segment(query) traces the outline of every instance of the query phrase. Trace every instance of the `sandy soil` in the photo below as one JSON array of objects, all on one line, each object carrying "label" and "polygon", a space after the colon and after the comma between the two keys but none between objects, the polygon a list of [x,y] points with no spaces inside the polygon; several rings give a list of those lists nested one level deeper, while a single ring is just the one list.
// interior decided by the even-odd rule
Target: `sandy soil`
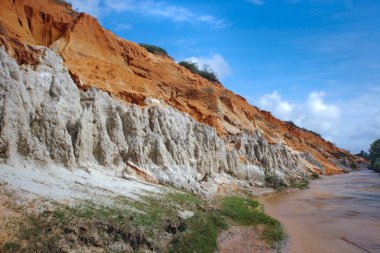
[{"label": "sandy soil", "polygon": [[268,247],[264,242],[260,241],[257,234],[256,229],[252,227],[240,226],[232,226],[227,230],[222,232],[219,236],[217,241],[219,250],[218,253],[232,253],[230,252],[237,253],[274,253],[275,251],[271,249],[268,249]]}]

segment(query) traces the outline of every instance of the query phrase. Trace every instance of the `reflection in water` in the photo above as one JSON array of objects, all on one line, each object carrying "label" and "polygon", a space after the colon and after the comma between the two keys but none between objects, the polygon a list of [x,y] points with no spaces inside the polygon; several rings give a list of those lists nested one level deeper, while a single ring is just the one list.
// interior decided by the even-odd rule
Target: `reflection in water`
[{"label": "reflection in water", "polygon": [[285,251],[291,253],[340,253],[363,252],[375,252],[380,253],[380,178],[379,174],[366,170],[342,175],[330,176],[311,182],[310,189],[277,193],[261,197],[260,201],[264,204],[266,212],[282,222],[289,236],[288,247]]}]

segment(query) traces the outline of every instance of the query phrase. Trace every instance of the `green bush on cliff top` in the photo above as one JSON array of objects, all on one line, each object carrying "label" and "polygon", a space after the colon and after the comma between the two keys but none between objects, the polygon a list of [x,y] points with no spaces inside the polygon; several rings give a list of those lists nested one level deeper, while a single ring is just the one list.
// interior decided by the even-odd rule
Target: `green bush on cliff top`
[{"label": "green bush on cliff top", "polygon": [[186,68],[191,71],[191,72],[200,76],[212,82],[219,82],[219,81],[215,73],[211,70],[207,68],[205,68],[201,70],[196,63],[189,61],[182,61],[178,64]]},{"label": "green bush on cliff top", "polygon": [[154,45],[142,43],[139,44],[139,45],[144,48],[149,52],[153,54],[164,56],[170,57],[169,56],[166,50],[160,47]]}]

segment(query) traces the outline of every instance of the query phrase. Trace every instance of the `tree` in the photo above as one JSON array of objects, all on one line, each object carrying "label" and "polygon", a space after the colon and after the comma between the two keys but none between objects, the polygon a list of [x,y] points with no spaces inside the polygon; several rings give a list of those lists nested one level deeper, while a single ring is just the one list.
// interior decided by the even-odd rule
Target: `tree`
[{"label": "tree", "polygon": [[369,154],[366,152],[362,150],[361,149],[360,153],[359,153],[355,155],[363,158],[369,160]]},{"label": "tree", "polygon": [[376,139],[371,145],[369,150],[370,168],[376,171],[379,171],[380,173],[380,139]]}]

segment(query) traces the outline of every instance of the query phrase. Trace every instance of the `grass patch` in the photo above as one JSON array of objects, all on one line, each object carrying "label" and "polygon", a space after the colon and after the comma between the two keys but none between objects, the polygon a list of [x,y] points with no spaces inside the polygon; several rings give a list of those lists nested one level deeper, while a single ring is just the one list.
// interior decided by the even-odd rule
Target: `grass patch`
[{"label": "grass patch", "polygon": [[20,245],[20,244],[15,242],[9,241],[10,242],[5,242],[0,249],[1,249],[1,252],[14,252],[19,250],[21,246]]},{"label": "grass patch", "polygon": [[320,175],[314,172],[311,174],[311,179],[320,179]]},{"label": "grass patch", "polygon": [[97,205],[90,202],[88,202],[82,205],[74,207],[57,207],[57,209],[51,212],[44,212],[27,216],[26,224],[20,227],[19,235],[20,241],[26,241],[29,243],[20,251],[25,252],[64,252],[66,248],[73,249],[80,247],[99,247],[107,250],[111,250],[117,245],[121,245],[121,247],[129,247],[133,249],[137,249],[141,246],[146,248],[153,249],[153,244],[148,241],[146,235],[139,229],[133,226],[130,221],[130,211],[124,209]]},{"label": "grass patch", "polygon": [[273,248],[280,248],[282,244],[286,238],[286,235],[281,224],[275,219],[269,216],[264,213],[261,206],[258,202],[253,200],[236,197],[225,197],[221,202],[221,211],[222,215],[228,217],[234,221],[241,225],[250,226],[256,226],[261,225],[264,227],[261,233],[260,238],[264,240]]},{"label": "grass patch", "polygon": [[225,216],[230,218],[234,221],[242,225],[256,225],[259,223],[255,220],[257,217],[256,213],[262,213],[257,211],[261,207],[257,201],[245,199],[238,197],[227,197],[221,200],[221,213]]},{"label": "grass patch", "polygon": [[165,197],[165,201],[181,206],[183,208],[191,210],[195,209],[201,206],[205,206],[209,203],[203,199],[193,194],[187,193],[178,192],[176,193],[168,193]]},{"label": "grass patch", "polygon": [[[85,251],[85,249],[96,248],[111,252],[119,251],[126,252],[142,250],[148,250],[161,252],[165,250],[169,239],[185,228],[185,221],[178,214],[178,210],[194,210],[203,209],[202,206],[205,202],[200,198],[186,193],[178,192],[171,192],[165,195],[152,194],[141,197],[141,201],[135,201],[122,197],[118,198],[110,205],[99,204],[88,201],[76,206],[66,206],[55,204],[52,211],[45,211],[37,213],[23,213],[25,218],[20,224],[15,242],[8,242],[0,246],[0,250],[11,249],[10,252],[60,252],[74,250]],[[13,245],[20,245],[16,249]]]},{"label": "grass patch", "polygon": [[272,174],[273,175],[266,175],[265,178],[266,185],[275,189],[279,191],[280,191],[287,187],[287,186],[283,180],[281,179],[276,175]]},{"label": "grass patch", "polygon": [[308,179],[303,179],[303,180],[296,182],[292,183],[290,186],[291,188],[304,189],[309,188],[309,183],[310,183]]},{"label": "grass patch", "polygon": [[217,237],[220,231],[225,229],[228,227],[224,220],[221,216],[214,213],[198,212],[198,213],[186,221],[186,229],[174,239],[170,247],[168,252],[173,253],[186,253],[203,252],[201,253],[214,252],[217,248]]},{"label": "grass patch", "polygon": [[[259,203],[253,200],[236,197],[229,197],[213,201],[207,201],[197,196],[187,193],[170,191],[166,194],[160,195],[153,194],[142,196],[140,201],[134,201],[123,197],[117,198],[112,204],[107,205],[86,201],[76,206],[65,206],[52,203],[47,210],[36,213],[32,213],[23,211],[24,220],[20,221],[16,237],[0,246],[0,252],[65,252],[72,251],[81,252],[89,250],[100,249],[106,252],[137,252],[141,251],[170,252],[195,252],[210,253],[217,250],[217,238],[220,232],[228,227],[227,222],[250,226],[260,225],[260,237],[273,247],[285,237],[282,227],[276,220],[264,214]],[[190,217],[186,218],[180,217],[184,210],[190,211]]]}]

